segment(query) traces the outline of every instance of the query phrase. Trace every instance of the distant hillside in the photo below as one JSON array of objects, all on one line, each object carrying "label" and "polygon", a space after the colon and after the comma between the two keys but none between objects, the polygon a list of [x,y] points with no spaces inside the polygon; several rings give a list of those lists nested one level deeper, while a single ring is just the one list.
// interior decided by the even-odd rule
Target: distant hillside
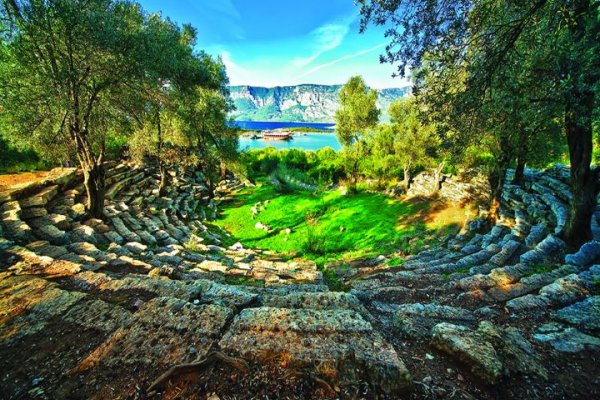
[{"label": "distant hillside", "polygon": [[[322,85],[307,84],[303,85],[275,87],[271,88],[248,86],[230,86],[231,95],[237,110],[231,114],[237,120],[275,121],[322,122],[333,122],[335,111],[339,107],[338,95],[341,85]],[[378,90],[378,106],[382,111],[382,121],[389,120],[387,109],[393,101],[410,93],[410,87]]]}]

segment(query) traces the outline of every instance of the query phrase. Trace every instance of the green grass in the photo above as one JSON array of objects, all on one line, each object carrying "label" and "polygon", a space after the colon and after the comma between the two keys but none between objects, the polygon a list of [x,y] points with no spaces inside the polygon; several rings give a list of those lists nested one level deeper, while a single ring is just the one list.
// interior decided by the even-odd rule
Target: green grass
[{"label": "green grass", "polygon": [[392,257],[387,263],[388,266],[391,267],[395,267],[403,265],[404,259],[400,257]]},{"label": "green grass", "polygon": [[230,285],[240,285],[247,286],[264,287],[265,283],[264,280],[256,280],[243,276],[239,275],[241,276],[225,276],[225,282]]},{"label": "green grass", "polygon": [[469,273],[471,266],[466,266],[464,267],[458,268],[449,272],[443,273],[441,274],[444,279],[448,279],[452,274],[462,274]]},{"label": "green grass", "polygon": [[329,287],[330,290],[340,292],[348,292],[350,289],[350,287],[342,282],[335,272],[331,269],[325,268],[323,271],[323,276],[325,284]]},{"label": "green grass", "polygon": [[[422,233],[426,229],[425,224],[418,221],[406,222],[416,214],[428,206],[424,204],[404,203],[379,194],[366,193],[344,196],[338,190],[319,193],[297,191],[280,195],[271,185],[264,184],[246,190],[237,195],[236,200],[225,205],[221,217],[214,223],[230,232],[235,239],[241,241],[246,247],[264,249],[294,256],[300,256],[315,260],[320,266],[329,261],[391,253],[400,247],[404,237]],[[251,208],[256,202],[270,200],[269,205],[253,220]],[[254,228],[258,221],[271,227],[273,231],[269,232]],[[291,234],[280,233],[287,228],[291,228]]]},{"label": "green grass", "polygon": [[551,265],[545,264],[538,264],[540,265],[535,265],[530,269],[526,270],[525,276],[531,276],[533,275],[546,273],[550,272],[555,269],[555,267]]}]

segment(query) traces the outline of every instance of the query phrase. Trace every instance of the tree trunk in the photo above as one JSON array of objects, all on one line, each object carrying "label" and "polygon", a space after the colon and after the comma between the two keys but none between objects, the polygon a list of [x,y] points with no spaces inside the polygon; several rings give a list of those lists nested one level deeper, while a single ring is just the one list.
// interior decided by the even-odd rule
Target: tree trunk
[{"label": "tree trunk", "polygon": [[515,174],[512,183],[513,184],[521,186],[523,183],[524,175],[524,171],[526,163],[524,158],[520,156],[517,160],[517,166],[516,164]]},{"label": "tree trunk", "polygon": [[105,183],[105,170],[103,165],[105,152],[104,143],[102,146],[99,154],[96,158],[87,137],[87,130],[81,131],[73,124],[70,129],[71,137],[75,144],[77,155],[84,177],[84,186],[86,190],[87,198],[86,209],[93,218],[103,219],[106,184]]},{"label": "tree trunk", "polygon": [[490,198],[488,219],[491,224],[495,224],[498,219],[502,196],[502,192],[509,163],[509,156],[505,154],[500,156],[498,161],[498,165],[494,167],[489,176],[488,180],[490,187]]},{"label": "tree trunk", "polygon": [[159,184],[158,191],[158,195],[159,197],[164,196],[166,187],[167,187],[168,183],[168,175],[167,170],[163,163],[159,161],[160,182]]},{"label": "tree trunk", "polygon": [[102,219],[103,215],[105,195],[105,172],[103,164],[94,164],[92,165],[82,165],[84,177],[84,184],[87,195],[87,203],[86,207],[92,217]]},{"label": "tree trunk", "polygon": [[572,20],[569,25],[574,54],[569,57],[565,66],[565,71],[571,78],[571,85],[565,95],[565,128],[569,150],[571,191],[573,196],[569,206],[569,216],[561,236],[572,249],[577,248],[587,241],[592,240],[591,220],[596,204],[597,182],[597,171],[591,169],[591,163],[593,148],[593,136],[592,121],[595,99],[594,87],[598,81],[597,72],[589,62],[584,63],[591,55],[587,53],[596,43],[599,30],[597,20],[598,5],[588,0],[577,0],[572,3]]},{"label": "tree trunk", "polygon": [[410,188],[411,179],[410,170],[410,166],[409,164],[405,164],[403,167],[403,185],[406,191],[407,190]]},{"label": "tree trunk", "polygon": [[208,197],[211,198],[211,199],[215,197],[215,184],[214,184],[212,179],[207,179],[207,181]]},{"label": "tree trunk", "polygon": [[442,184],[441,174],[445,164],[446,163],[442,162],[438,164],[438,165],[434,170],[434,186],[432,190],[432,194],[434,194],[438,193],[441,188]]},{"label": "tree trunk", "polygon": [[527,159],[528,151],[529,151],[528,144],[528,135],[522,128],[520,131],[518,148],[517,151],[517,162],[515,170],[515,174],[513,178],[512,184],[519,185],[519,186],[523,184],[524,175],[524,171]]},{"label": "tree trunk", "polygon": [[162,159],[162,152],[163,142],[161,121],[160,114],[160,108],[157,108],[156,114],[157,128],[157,161],[159,169],[160,175],[160,181],[158,189],[158,196],[160,197],[164,195],[165,191],[168,181],[167,170]]},{"label": "tree trunk", "polygon": [[575,248],[592,239],[591,220],[596,206],[597,172],[591,169],[591,163],[593,147],[592,122],[593,102],[594,97],[591,91],[582,92],[575,88],[570,95],[565,115],[565,127],[569,151],[570,165],[570,182],[573,198],[570,203],[568,220],[561,234],[562,238],[572,247]]}]

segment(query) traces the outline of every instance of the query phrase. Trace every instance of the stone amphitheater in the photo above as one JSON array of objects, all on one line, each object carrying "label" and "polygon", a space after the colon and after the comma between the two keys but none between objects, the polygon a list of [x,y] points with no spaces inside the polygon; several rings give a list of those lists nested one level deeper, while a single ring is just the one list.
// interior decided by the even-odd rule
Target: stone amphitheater
[{"label": "stone amphitheater", "polygon": [[[401,267],[387,267],[385,258],[353,263],[346,293],[329,290],[314,262],[298,260],[287,261],[269,252],[224,245],[227,234],[210,224],[221,203],[244,185],[234,178],[220,183],[214,199],[210,199],[201,174],[174,179],[166,197],[156,197],[158,177],[152,170],[126,164],[108,165],[105,219],[86,218],[81,172],[74,169],[53,170],[44,181],[23,184],[0,192],[0,399],[124,399],[147,398],[181,399],[278,398],[551,399],[600,398],[600,264],[600,243],[593,240],[571,254],[557,235],[566,221],[569,194],[566,167],[527,172],[524,186],[506,185],[500,221],[489,230],[477,233],[477,223],[417,254],[408,256]],[[599,210],[592,220],[595,238],[600,239]]]}]

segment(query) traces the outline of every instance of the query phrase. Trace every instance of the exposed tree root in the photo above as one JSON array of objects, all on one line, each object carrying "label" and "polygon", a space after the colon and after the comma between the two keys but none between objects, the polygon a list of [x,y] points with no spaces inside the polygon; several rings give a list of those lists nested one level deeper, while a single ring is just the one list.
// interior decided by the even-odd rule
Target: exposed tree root
[{"label": "exposed tree root", "polygon": [[293,378],[302,378],[311,380],[321,388],[325,391],[326,396],[330,397],[334,397],[336,394],[336,392],[328,382],[323,379],[318,377],[311,373],[304,372],[296,370],[292,370],[294,371],[289,371],[286,375],[286,379]]},{"label": "exposed tree root", "polygon": [[180,364],[173,366],[153,382],[147,390],[147,393],[150,395],[159,387],[175,376],[193,372],[200,372],[212,366],[217,363],[221,363],[244,372],[249,371],[249,365],[245,360],[238,358],[230,357],[221,352],[214,351],[209,353],[206,357],[196,362]]}]

